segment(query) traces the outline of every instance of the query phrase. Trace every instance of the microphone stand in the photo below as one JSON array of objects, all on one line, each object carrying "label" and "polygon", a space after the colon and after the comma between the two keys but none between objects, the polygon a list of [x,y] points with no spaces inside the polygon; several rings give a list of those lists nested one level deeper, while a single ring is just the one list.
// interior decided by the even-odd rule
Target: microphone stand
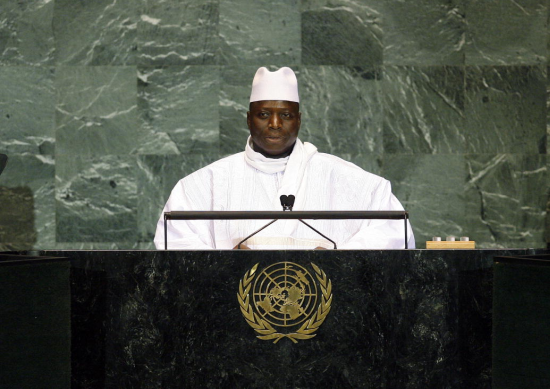
[{"label": "microphone stand", "polygon": [[238,249],[241,249],[240,245],[251,237],[258,233],[272,224],[278,220],[279,219],[274,219],[276,220],[273,220],[256,231],[251,234],[237,244]]},{"label": "microphone stand", "polygon": [[[295,201],[295,197],[296,196],[292,195],[287,196],[283,195],[279,198],[281,199],[281,203],[283,207],[283,211],[292,211],[293,206]],[[334,245],[334,249],[337,249],[337,246],[335,242],[307,223],[301,219],[298,219],[299,221],[321,236],[329,241]]]},{"label": "microphone stand", "polygon": [[[251,234],[244,239],[238,243],[237,248],[241,249],[240,245],[251,237],[258,233],[269,226],[275,222],[280,219],[275,219],[270,222]],[[283,211],[285,211],[289,209],[287,205],[286,205],[288,197],[284,195],[283,194],[280,198],[281,204],[283,207]],[[293,199],[292,200],[292,205],[290,205],[290,211],[292,208],[292,206],[294,202],[294,196],[291,195]]]},{"label": "microphone stand", "polygon": [[320,235],[329,241],[334,245],[334,248],[336,251],[337,247],[337,246],[335,242],[331,239],[326,236],[316,229],[305,222],[301,219],[297,219],[301,222],[314,231],[318,234]]},{"label": "microphone stand", "polygon": [[[295,196],[293,195],[286,196],[285,194],[280,197],[281,204],[283,208],[283,211],[292,211],[293,206],[295,201]],[[258,233],[269,226],[275,222],[280,219],[275,219],[270,222],[248,236],[238,243],[237,248],[241,249],[240,245],[251,237]],[[329,238],[313,227],[311,226],[301,219],[297,219],[302,223],[329,241],[334,245],[334,249],[337,249],[337,245],[333,240]]]}]

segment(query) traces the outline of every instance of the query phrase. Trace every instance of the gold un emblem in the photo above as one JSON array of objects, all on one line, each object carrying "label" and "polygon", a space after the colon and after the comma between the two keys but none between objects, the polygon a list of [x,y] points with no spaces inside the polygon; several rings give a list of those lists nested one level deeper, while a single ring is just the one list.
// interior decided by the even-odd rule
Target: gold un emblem
[{"label": "gold un emblem", "polygon": [[261,340],[274,340],[275,344],[282,338],[287,337],[295,343],[299,340],[309,339],[315,336],[314,332],[319,328],[330,311],[332,300],[332,285],[323,270],[311,262],[315,275],[315,279],[306,268],[291,262],[279,262],[269,266],[259,273],[256,272],[259,264],[254,265],[244,276],[239,283],[238,299],[242,313],[248,323],[256,332]]}]

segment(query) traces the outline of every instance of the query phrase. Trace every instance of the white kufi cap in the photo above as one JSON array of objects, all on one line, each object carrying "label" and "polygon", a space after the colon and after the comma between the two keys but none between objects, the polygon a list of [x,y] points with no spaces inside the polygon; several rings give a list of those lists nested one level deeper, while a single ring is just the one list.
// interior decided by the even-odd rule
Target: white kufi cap
[{"label": "white kufi cap", "polygon": [[299,103],[298,86],[296,75],[290,67],[283,67],[274,72],[270,72],[266,67],[260,67],[257,71],[253,80],[250,101],[251,102],[267,100],[279,100],[297,102]]}]

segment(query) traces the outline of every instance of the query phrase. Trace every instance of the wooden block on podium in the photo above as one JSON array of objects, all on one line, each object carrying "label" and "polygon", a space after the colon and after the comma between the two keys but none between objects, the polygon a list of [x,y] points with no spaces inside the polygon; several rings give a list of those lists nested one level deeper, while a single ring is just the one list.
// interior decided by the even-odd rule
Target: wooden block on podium
[{"label": "wooden block on podium", "polygon": [[426,241],[426,248],[429,249],[475,249],[475,241]]}]

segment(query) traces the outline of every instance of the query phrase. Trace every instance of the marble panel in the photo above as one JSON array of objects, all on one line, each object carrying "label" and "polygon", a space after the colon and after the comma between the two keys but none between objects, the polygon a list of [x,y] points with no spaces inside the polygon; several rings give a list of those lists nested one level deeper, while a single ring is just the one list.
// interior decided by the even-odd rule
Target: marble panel
[{"label": "marble panel", "polygon": [[383,35],[380,12],[365,2],[341,0],[303,0],[302,5],[302,64],[309,65],[341,65],[360,66],[371,68],[382,64],[383,58],[383,46],[382,39]]},{"label": "marble panel", "polygon": [[384,90],[383,97],[384,119],[384,152],[389,153],[450,154],[463,153],[465,148],[465,138],[463,133],[464,121],[464,67],[439,66],[429,67],[403,67],[385,66],[384,71]]},{"label": "marble panel", "polygon": [[347,153],[343,152],[338,154],[337,156],[360,167],[365,170],[371,173],[378,175],[382,174],[382,169],[383,153],[371,153],[367,151],[365,152]]},{"label": "marble panel", "polygon": [[[219,104],[220,72],[218,66],[191,66],[173,66],[153,68],[139,68],[138,97],[138,114],[143,128],[148,135],[138,150],[142,154],[213,153],[217,155],[219,151]],[[159,143],[158,138],[164,139]]]},{"label": "marble panel", "polygon": [[25,1],[3,1],[1,5],[0,22],[0,65],[20,65],[39,66],[52,65],[54,56],[54,37],[52,25],[54,2],[46,0],[27,0]]},{"label": "marble panel", "polygon": [[303,141],[311,141],[320,151],[336,155],[355,155],[372,156],[373,161],[382,150],[382,123],[383,111],[381,103],[381,91],[382,85],[379,71],[358,67],[328,66],[303,66],[298,69],[302,118],[300,137]]},{"label": "marble panel", "polygon": [[550,71],[550,67],[545,68],[547,72],[546,87],[546,115],[547,119],[546,132],[546,153],[550,155],[550,80],[548,77],[548,75]]},{"label": "marble panel", "polygon": [[0,66],[0,73],[0,117],[0,152],[10,155],[28,153],[53,155],[55,142],[55,113],[54,70],[46,67],[8,66]]},{"label": "marble panel", "polygon": [[466,67],[466,88],[465,105],[466,123],[464,131],[467,140],[466,147],[468,153],[513,153],[534,154],[546,152],[546,68],[536,67],[473,67]]},{"label": "marble panel", "polygon": [[475,236],[465,218],[465,211],[464,185],[466,177],[465,162],[463,155],[396,155],[386,154],[383,158],[382,175],[392,183],[392,191],[407,211],[409,211],[417,248],[424,249],[426,240],[431,240],[434,235],[444,237],[452,235],[457,236],[470,236],[474,240]]},{"label": "marble panel", "polygon": [[136,112],[137,104],[137,76],[135,67],[58,67],[56,81],[57,102],[56,109],[56,155],[71,155],[77,153],[82,156],[90,156],[135,153],[142,145],[141,141],[145,135],[138,125]]},{"label": "marble panel", "polygon": [[548,171],[547,155],[540,155],[487,154],[485,155],[467,155],[468,180],[466,186],[467,224],[480,248],[508,247],[546,247],[544,242],[546,209],[550,187]]},{"label": "marble panel", "polygon": [[465,58],[466,64],[473,65],[523,65],[546,64],[547,24],[547,0],[500,1],[496,0],[471,0],[464,3],[467,23]]},{"label": "marble panel", "polygon": [[189,0],[178,2],[171,0],[143,0],[144,4],[138,25],[138,61],[140,65],[152,66],[159,65],[216,64],[218,60],[219,42],[218,30],[219,10],[219,0],[204,1],[200,0]]},{"label": "marble panel", "polygon": [[[546,29],[546,32],[548,39],[546,39],[547,44],[546,45],[546,49],[547,65],[550,65],[550,29]],[[546,25],[549,26],[550,26],[550,7],[547,7],[547,20]]]},{"label": "marble panel", "polygon": [[55,0],[53,24],[55,39],[55,61],[59,65],[135,65],[137,49],[137,27],[140,2],[129,0],[101,0],[87,1]]},{"label": "marble panel", "polygon": [[193,172],[217,160],[217,154],[193,154],[173,156],[160,156],[154,155],[140,156],[138,160],[137,183],[140,190],[140,195],[138,199],[138,225],[139,241],[152,244],[156,228],[156,224],[160,217],[165,204],[169,197],[172,190],[179,180]]},{"label": "marble panel", "polygon": [[[252,81],[259,66],[251,65],[253,66],[222,66],[221,71],[220,96],[219,100],[220,108],[220,156],[228,155],[243,151],[245,147],[247,138],[250,134],[246,122],[246,114],[248,110],[251,90]],[[268,67],[270,71],[274,71],[278,67]],[[298,77],[299,89],[301,86],[301,81]]]},{"label": "marble panel", "polygon": [[280,0],[275,2],[268,0],[226,0],[220,2],[219,17],[220,53],[220,63],[231,65],[241,64],[262,66],[271,65],[290,66],[301,63],[301,18],[299,0]]},{"label": "marble panel", "polygon": [[9,188],[0,186],[0,199],[2,206],[0,209],[0,219],[2,222],[0,225],[0,242],[26,242],[30,244],[31,248],[36,241],[36,235],[34,219],[34,197],[32,191],[27,187],[21,187]]},{"label": "marble panel", "polygon": [[423,0],[411,2],[398,0],[380,2],[384,6],[383,17],[384,45],[384,64],[401,65],[463,65],[465,59],[464,50],[466,23],[465,12],[462,0],[452,0],[444,2],[437,0]]},{"label": "marble panel", "polygon": [[[546,103],[547,121],[546,146],[546,154],[550,154],[550,81],[547,77],[547,99]],[[546,211],[546,216],[545,239],[547,243],[547,247],[550,248],[550,188],[548,192],[548,197]],[[547,168],[550,172],[550,157],[547,160]],[[549,69],[550,71],[550,68],[547,68],[547,73]],[[549,13],[549,19],[550,17],[550,11]],[[550,46],[550,39],[549,44]]]},{"label": "marble panel", "polygon": [[55,248],[55,228],[56,220],[55,213],[54,180],[55,171],[54,160],[51,155],[28,155],[11,155],[4,171],[0,177],[0,250],[5,250],[39,248]]},{"label": "marble panel", "polygon": [[[550,248],[550,188],[547,192],[546,216],[545,231],[545,242],[547,243],[547,247]],[[547,162],[547,171],[550,171],[550,162]]]},{"label": "marble panel", "polygon": [[130,245],[137,241],[137,204],[136,157],[128,156],[99,156],[91,158],[80,155],[64,155],[58,157],[56,163],[56,197],[57,219],[57,242],[129,242]]}]

